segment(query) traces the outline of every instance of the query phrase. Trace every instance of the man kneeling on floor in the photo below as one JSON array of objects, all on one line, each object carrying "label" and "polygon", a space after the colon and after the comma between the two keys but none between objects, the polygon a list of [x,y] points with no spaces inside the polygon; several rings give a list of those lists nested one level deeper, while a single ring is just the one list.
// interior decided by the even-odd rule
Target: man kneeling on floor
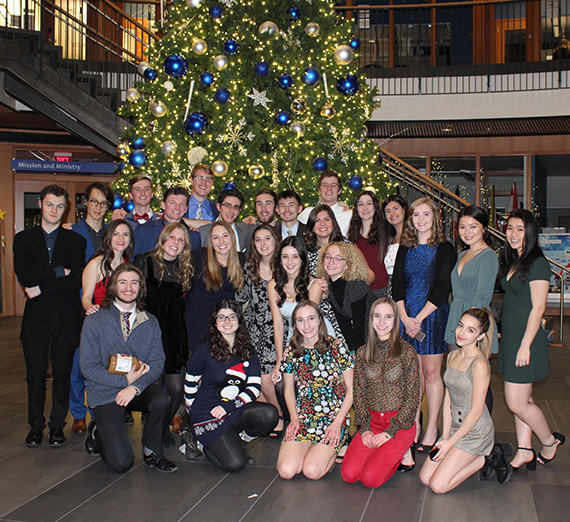
[{"label": "man kneeling on floor", "polygon": [[[169,421],[170,397],[155,383],[162,373],[165,360],[159,324],[155,317],[145,312],[143,303],[146,295],[145,279],[139,269],[127,262],[117,267],[110,277],[104,302],[100,310],[85,319],[80,342],[80,366],[87,383],[87,397],[94,416],[88,428],[88,436],[85,446],[88,453],[99,454],[107,465],[118,472],[124,472],[133,466],[134,454],[128,438],[124,420],[125,409],[143,412],[145,419],[142,441],[144,456],[144,464],[164,472],[174,472],[178,467],[163,456],[163,438]],[[135,356],[139,363],[131,358],[125,356]],[[126,372],[131,361],[134,365]],[[112,357],[118,354],[122,357]]]}]

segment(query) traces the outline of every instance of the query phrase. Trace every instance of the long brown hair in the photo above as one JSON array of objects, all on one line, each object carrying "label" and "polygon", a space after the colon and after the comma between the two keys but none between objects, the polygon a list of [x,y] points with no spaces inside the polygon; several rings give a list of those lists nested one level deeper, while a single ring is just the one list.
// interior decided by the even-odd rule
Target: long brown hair
[{"label": "long brown hair", "polygon": [[314,347],[320,354],[326,353],[332,346],[332,339],[328,334],[325,322],[322,314],[318,306],[310,300],[304,300],[297,305],[293,313],[292,320],[294,329],[290,344],[292,349],[291,354],[296,358],[302,357],[305,352],[305,348],[303,345],[304,338],[301,332],[297,329],[296,324],[297,315],[299,310],[304,307],[310,307],[316,312],[319,322],[318,337]]},{"label": "long brown hair", "polygon": [[374,362],[375,349],[379,340],[378,335],[374,329],[373,322],[375,309],[378,305],[386,303],[392,308],[394,315],[394,325],[390,334],[389,343],[388,356],[391,360],[400,357],[402,349],[399,329],[400,319],[398,308],[394,300],[388,297],[382,297],[374,302],[370,308],[368,325],[369,324],[367,341],[365,345],[364,361],[370,364]]},{"label": "long brown hair", "polygon": [[255,287],[259,287],[261,283],[259,273],[259,267],[262,258],[255,246],[255,240],[256,234],[260,231],[266,231],[272,236],[275,241],[275,248],[270,262],[272,273],[274,272],[279,253],[280,239],[274,227],[267,224],[262,224],[257,226],[252,235],[250,250],[248,258],[248,262],[251,268],[251,274],[253,283]]},{"label": "long brown hair", "polygon": [[206,250],[206,261],[204,265],[204,276],[205,287],[207,291],[219,291],[223,285],[223,278],[221,268],[212,245],[212,240],[213,230],[217,227],[222,227],[228,232],[231,240],[231,247],[229,252],[228,261],[227,272],[229,280],[236,290],[241,290],[244,281],[242,268],[239,259],[236,244],[236,238],[231,226],[223,221],[217,221],[213,223],[208,232]]},{"label": "long brown hair", "polygon": [[[226,362],[230,360],[232,353],[236,355],[241,361],[249,361],[253,356],[254,351],[242,312],[242,307],[232,300],[223,300],[217,304],[210,317],[209,324],[209,335],[210,337],[209,350],[210,355],[216,360],[222,362]],[[231,351],[229,345],[217,327],[217,316],[220,310],[227,308],[237,315],[238,319],[238,328],[235,334],[234,344]]]},{"label": "long brown hair", "polygon": [[98,256],[103,256],[100,265],[100,269],[103,279],[107,279],[113,271],[112,264],[115,254],[112,247],[112,238],[119,225],[124,225],[128,228],[130,236],[130,243],[124,251],[123,254],[123,258],[129,262],[132,256],[134,248],[134,237],[133,230],[129,222],[122,219],[118,219],[110,222],[104,233],[100,244],[95,254],[92,259]]},{"label": "long brown hair", "polygon": [[140,311],[145,310],[146,288],[146,282],[143,274],[140,269],[129,263],[121,263],[112,273],[109,278],[109,281],[106,288],[106,293],[102,303],[102,308],[109,308],[114,302],[118,294],[117,287],[117,280],[122,273],[129,272],[133,272],[137,274],[139,278],[139,291],[136,300],[136,309]]},{"label": "long brown hair", "polygon": [[438,209],[434,202],[431,198],[425,197],[416,200],[410,205],[407,214],[407,218],[404,224],[401,241],[401,244],[409,248],[415,248],[419,245],[417,231],[413,224],[413,214],[417,207],[425,203],[432,210],[433,216],[433,223],[431,231],[431,235],[427,242],[428,246],[433,247],[446,241],[445,235],[443,233],[443,226],[440,218]]},{"label": "long brown hair", "polygon": [[163,228],[157,242],[155,249],[151,251],[151,255],[156,261],[160,269],[159,281],[162,281],[166,268],[164,261],[164,244],[176,228],[177,229],[183,231],[185,242],[184,247],[175,260],[175,271],[178,282],[186,293],[190,288],[192,283],[192,277],[194,273],[194,267],[192,263],[191,250],[191,245],[188,233],[186,227],[179,223],[171,223]]}]

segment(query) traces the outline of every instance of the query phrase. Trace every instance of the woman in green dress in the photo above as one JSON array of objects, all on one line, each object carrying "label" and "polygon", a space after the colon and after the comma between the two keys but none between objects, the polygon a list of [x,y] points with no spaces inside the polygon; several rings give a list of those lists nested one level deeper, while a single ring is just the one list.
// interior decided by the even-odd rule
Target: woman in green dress
[{"label": "woman in green dress", "polygon": [[533,215],[527,209],[515,209],[508,218],[501,284],[505,292],[502,319],[502,335],[499,353],[498,373],[503,374],[506,404],[514,414],[518,449],[511,463],[515,472],[525,463],[528,470],[536,469],[537,458],[531,443],[533,431],[543,445],[537,461],[545,465],[554,458],[560,445],[564,444],[565,436],[559,433],[552,433],[543,413],[535,403],[532,395],[533,383],[544,380],[549,374],[546,332],[541,327],[541,321],[545,310],[550,278],[550,267],[537,243],[539,226]]}]

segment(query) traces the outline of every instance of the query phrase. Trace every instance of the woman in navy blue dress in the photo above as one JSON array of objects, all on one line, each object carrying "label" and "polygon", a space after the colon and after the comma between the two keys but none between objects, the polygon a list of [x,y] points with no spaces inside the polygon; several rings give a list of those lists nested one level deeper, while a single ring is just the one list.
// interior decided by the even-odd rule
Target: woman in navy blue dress
[{"label": "woman in navy blue dress", "polygon": [[[420,198],[410,205],[394,270],[393,283],[393,297],[397,303],[401,318],[401,333],[404,340],[414,346],[419,356],[422,392],[426,394],[429,418],[422,443],[417,446],[418,451],[429,451],[437,441],[438,435],[437,422],[443,399],[444,389],[441,373],[442,362],[446,347],[444,336],[449,311],[450,275],[456,261],[456,254],[452,245],[445,240],[437,207],[431,198]],[[420,426],[418,409],[418,432],[416,436],[418,442]]]}]

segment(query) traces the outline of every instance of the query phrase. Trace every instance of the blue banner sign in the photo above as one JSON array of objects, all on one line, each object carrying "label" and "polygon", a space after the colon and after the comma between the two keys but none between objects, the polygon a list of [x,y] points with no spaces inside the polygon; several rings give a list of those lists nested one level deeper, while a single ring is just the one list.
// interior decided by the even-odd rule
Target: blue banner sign
[{"label": "blue banner sign", "polygon": [[80,174],[88,173],[111,174],[115,173],[117,167],[117,163],[107,162],[72,162],[64,161],[62,162],[49,160],[21,159],[11,159],[11,166],[12,170],[23,172],[50,172]]}]

